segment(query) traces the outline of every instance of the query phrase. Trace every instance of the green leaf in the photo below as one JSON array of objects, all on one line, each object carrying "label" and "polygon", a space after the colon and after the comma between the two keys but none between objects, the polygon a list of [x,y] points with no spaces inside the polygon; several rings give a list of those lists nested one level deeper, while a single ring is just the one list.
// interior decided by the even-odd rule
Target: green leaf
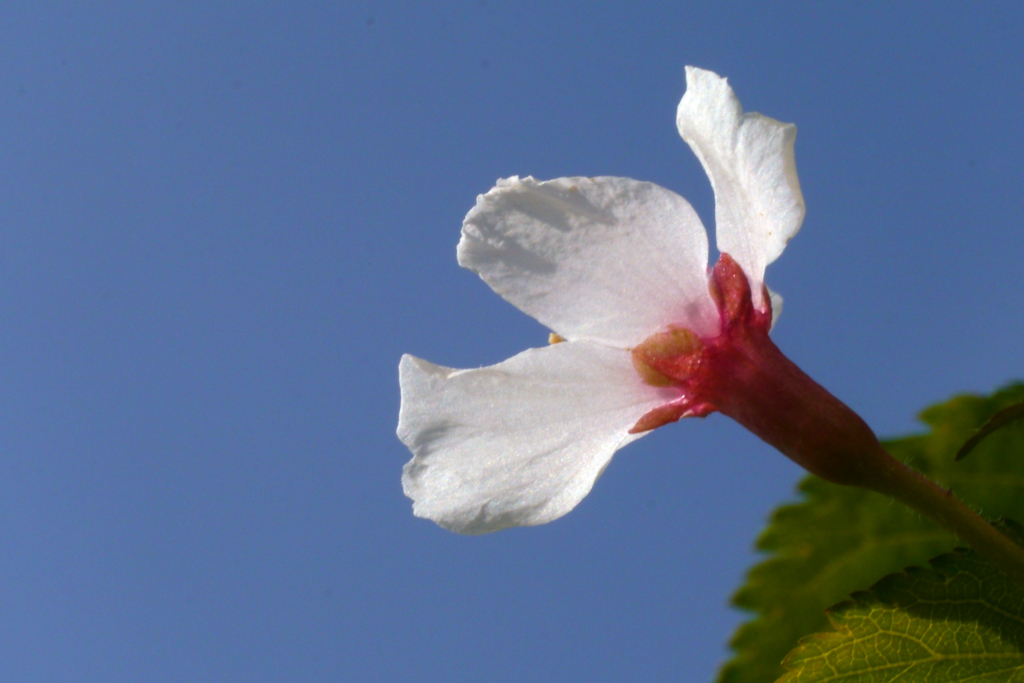
[{"label": "green leaf", "polygon": [[[828,617],[836,631],[809,636],[785,658],[784,667],[790,670],[778,683],[815,683],[853,681],[860,683],[924,682],[928,683],[978,681],[992,683],[1024,679],[1024,587],[969,550],[960,548],[931,560],[931,570],[914,568],[884,578],[867,591],[853,594],[852,599],[828,609]],[[1008,522],[1014,531],[1010,534],[1020,543],[1020,527]]]},{"label": "green leaf", "polygon": [[[769,556],[750,571],[745,583],[733,597],[734,605],[754,613],[754,618],[740,626],[731,643],[735,656],[720,670],[720,683],[771,683],[784,673],[780,663],[800,638],[829,627],[823,610],[883,576],[913,565],[923,565],[928,559],[953,548],[956,540],[940,527],[888,498],[862,490],[834,485],[810,476],[799,485],[802,501],[776,510],[757,547]],[[930,428],[929,433],[883,442],[890,453],[946,486],[990,518],[1006,517],[1024,519],[1024,423],[1016,423],[994,433],[977,447],[971,458],[958,463],[953,460],[959,446],[995,413],[1024,400],[1024,384],[1014,384],[989,397],[961,396],[923,411],[921,418]]]}]

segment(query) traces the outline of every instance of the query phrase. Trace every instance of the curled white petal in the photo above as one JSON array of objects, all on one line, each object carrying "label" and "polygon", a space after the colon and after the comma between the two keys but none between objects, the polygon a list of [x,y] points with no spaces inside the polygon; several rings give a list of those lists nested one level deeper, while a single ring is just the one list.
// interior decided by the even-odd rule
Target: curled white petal
[{"label": "curled white petal", "polygon": [[584,342],[568,342],[523,352],[494,366],[471,370],[447,369],[406,354],[400,362],[401,405],[398,436],[415,455],[403,471],[403,490],[414,502],[414,513],[453,531],[470,534],[485,533],[509,527],[543,524],[569,512],[591,489],[616,450],[640,436],[627,433],[643,414],[673,398],[669,390],[644,385],[633,367],[629,352]]},{"label": "curled white petal", "polygon": [[762,291],[765,268],[781,254],[786,244],[798,231],[806,211],[797,176],[794,155],[796,127],[755,113],[743,113],[741,105],[725,79],[710,71],[686,67],[687,90],[678,108],[677,121],[680,133],[698,157],[710,178],[716,196],[716,232],[718,249],[733,257],[746,273],[751,285],[754,305],[763,310]]},{"label": "curled white petal", "polygon": [[771,327],[773,329],[782,313],[784,300],[780,294],[768,288],[769,298],[769,302],[772,312]]},{"label": "curled white petal", "polygon": [[718,334],[718,314],[707,288],[708,238],[699,218],[685,198],[656,185],[625,178],[564,178],[543,182],[530,178],[500,180],[495,188],[480,197],[466,217],[458,250],[459,264],[478,273],[502,297],[567,339],[589,340],[622,348],[632,347],[669,324],[685,326],[704,336]]}]

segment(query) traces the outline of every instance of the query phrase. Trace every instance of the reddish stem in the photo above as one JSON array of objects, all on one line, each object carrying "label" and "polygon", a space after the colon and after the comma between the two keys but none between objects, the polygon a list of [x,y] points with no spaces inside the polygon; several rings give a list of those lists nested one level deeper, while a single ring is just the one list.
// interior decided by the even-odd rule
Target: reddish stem
[{"label": "reddish stem", "polygon": [[638,422],[633,431],[644,431],[689,415],[703,416],[716,410],[732,418],[811,473],[834,483],[866,488],[898,499],[951,531],[1012,576],[1024,581],[1024,551],[948,492],[887,454],[868,425],[853,411],[798,368],[768,337],[772,312],[753,309],[747,276],[726,253],[712,271],[711,292],[720,310],[721,330],[716,337],[697,340],[689,331],[676,329],[653,337],[633,350],[634,360],[647,382],[679,386],[683,398],[648,414]]}]

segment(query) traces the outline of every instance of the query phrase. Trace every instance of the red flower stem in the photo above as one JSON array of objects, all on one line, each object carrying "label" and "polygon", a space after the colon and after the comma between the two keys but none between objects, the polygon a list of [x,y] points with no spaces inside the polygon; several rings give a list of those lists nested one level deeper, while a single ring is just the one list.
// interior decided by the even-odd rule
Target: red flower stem
[{"label": "red flower stem", "polygon": [[1008,575],[1024,584],[1024,550],[958,499],[951,490],[944,489],[893,457],[883,448],[870,428],[858,415],[813,380],[782,354],[766,334],[754,329],[748,334],[734,335],[731,343],[713,351],[709,359],[717,366],[730,368],[728,373],[711,373],[710,377],[720,377],[722,381],[703,387],[721,412],[728,415],[812,473],[833,483],[862,487],[891,497],[911,507],[954,534]]},{"label": "red flower stem", "polygon": [[[946,490],[892,457],[879,442],[872,430],[857,414],[813,380],[783,354],[769,337],[771,307],[754,308],[747,276],[729,254],[722,254],[712,273],[709,290],[720,312],[721,330],[715,337],[699,339],[691,331],[676,327],[650,337],[632,350],[634,363],[643,380],[656,386],[678,386],[682,398],[643,415],[631,431],[639,433],[688,416],[703,416],[717,410],[730,417],[813,474],[834,483],[865,488],[897,499],[949,530],[1006,573],[1024,584],[1024,550]],[[764,289],[762,299],[768,301],[768,292]]]}]

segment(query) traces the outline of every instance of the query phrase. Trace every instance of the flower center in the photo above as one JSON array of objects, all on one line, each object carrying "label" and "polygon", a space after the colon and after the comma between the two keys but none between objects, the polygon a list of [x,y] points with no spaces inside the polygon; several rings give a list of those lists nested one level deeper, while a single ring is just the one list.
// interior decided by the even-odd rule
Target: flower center
[{"label": "flower center", "polygon": [[[720,334],[703,340],[686,328],[673,328],[650,337],[632,350],[633,362],[643,380],[653,386],[678,388],[680,397],[647,413],[631,428],[631,434],[647,431],[684,417],[703,417],[716,410],[730,417],[812,473],[839,484],[866,485],[877,466],[865,453],[885,454],[872,431],[863,420],[791,362],[770,339],[771,309],[760,311],[753,308],[747,276],[731,257],[724,253],[710,275],[709,289],[720,313]],[[765,291],[764,302],[770,301]]]},{"label": "flower center", "polygon": [[[711,273],[709,288],[720,314],[720,331],[717,336],[703,339],[687,328],[672,326],[668,331],[654,334],[632,350],[633,365],[647,384],[659,387],[673,386],[680,389],[681,398],[646,413],[631,430],[632,434],[647,431],[684,417],[703,417],[728,403],[727,397],[720,395],[724,378],[732,373],[733,367],[744,360],[743,350],[768,340],[768,332],[771,322],[771,310],[757,311],[753,306],[747,277],[737,263],[727,254],[723,254]],[[770,301],[766,291],[763,300]]]}]

